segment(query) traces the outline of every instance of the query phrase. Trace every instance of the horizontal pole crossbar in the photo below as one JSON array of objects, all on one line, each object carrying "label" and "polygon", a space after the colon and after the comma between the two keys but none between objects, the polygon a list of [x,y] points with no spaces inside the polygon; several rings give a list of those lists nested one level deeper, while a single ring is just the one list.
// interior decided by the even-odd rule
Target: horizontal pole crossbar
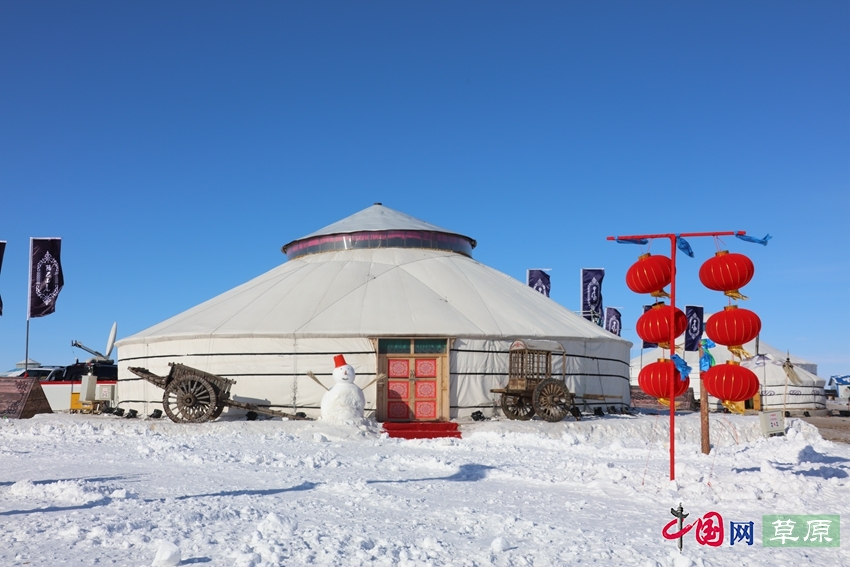
[{"label": "horizontal pole crossbar", "polygon": [[668,234],[637,235],[621,236],[608,236],[606,240],[615,240],[619,239],[623,240],[646,239],[664,238],[689,237],[727,236],[745,235],[747,231],[725,231],[723,232],[700,232],[690,233]]}]

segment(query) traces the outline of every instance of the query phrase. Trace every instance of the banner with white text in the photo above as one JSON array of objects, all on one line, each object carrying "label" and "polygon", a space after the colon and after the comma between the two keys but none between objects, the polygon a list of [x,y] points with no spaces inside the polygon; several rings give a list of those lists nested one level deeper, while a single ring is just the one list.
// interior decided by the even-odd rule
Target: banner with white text
[{"label": "banner with white text", "polygon": [[582,285],[581,298],[581,309],[583,317],[594,322],[601,326],[603,325],[602,283],[604,276],[604,269],[581,269],[581,276]]},{"label": "banner with white text", "polygon": [[28,298],[28,318],[43,317],[54,312],[57,298],[64,285],[64,278],[61,263],[61,238],[31,238],[30,280]]}]

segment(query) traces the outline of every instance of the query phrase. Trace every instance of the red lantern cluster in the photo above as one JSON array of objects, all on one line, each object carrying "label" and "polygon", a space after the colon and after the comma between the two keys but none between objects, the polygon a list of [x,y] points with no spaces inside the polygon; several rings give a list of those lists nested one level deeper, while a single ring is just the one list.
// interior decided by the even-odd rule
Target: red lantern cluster
[{"label": "red lantern cluster", "polygon": [[729,361],[724,364],[718,365],[711,368],[701,375],[707,391],[713,396],[719,399],[725,404],[729,402],[741,402],[751,398],[759,391],[759,382],[757,376],[749,369],[740,366],[738,362]]},{"label": "red lantern cluster", "polygon": [[659,359],[657,362],[651,363],[643,367],[639,374],[638,383],[641,390],[653,397],[663,400],[669,400],[670,392],[670,380],[674,381],[675,398],[685,393],[691,384],[689,378],[681,380],[680,375],[676,367],[672,361],[668,359]]},{"label": "red lantern cluster", "polygon": [[[722,311],[711,316],[706,323],[705,331],[707,336],[716,343],[727,346],[731,353],[740,358],[750,355],[743,350],[743,345],[757,337],[761,329],[761,321],[754,312],[730,304]],[[752,261],[744,255],[721,250],[701,266],[699,273],[700,280],[707,288],[722,292],[732,299],[747,299],[738,290],[751,281],[754,274],[754,266]],[[725,405],[731,402],[740,402],[751,398],[759,391],[759,381],[754,373],[737,362],[730,361],[725,364],[712,367],[701,376],[708,393],[722,401]]]},{"label": "red lantern cluster", "polygon": [[672,276],[671,259],[665,256],[653,256],[647,253],[639,257],[638,261],[629,268],[626,275],[627,286],[636,293],[642,294],[647,293],[657,297],[668,295],[662,289],[671,282]]},{"label": "red lantern cluster", "polygon": [[746,299],[738,290],[751,281],[754,274],[754,264],[749,258],[741,254],[724,251],[720,251],[702,265],[699,272],[699,279],[708,289],[724,292],[727,296],[737,299]]},{"label": "red lantern cluster", "polygon": [[687,327],[687,318],[681,310],[667,305],[662,302],[654,305],[639,318],[636,324],[636,332],[645,342],[657,344],[663,348],[669,348],[672,324],[674,337],[679,337],[684,333]]},{"label": "red lantern cluster", "polygon": [[[687,326],[687,318],[683,312],[661,303],[656,303],[639,318],[636,324],[636,332],[645,342],[658,344],[662,348],[669,348],[672,333],[676,337],[683,334]],[[662,255],[656,256],[647,253],[639,257],[636,263],[629,268],[626,275],[627,286],[636,293],[649,294],[655,297],[670,297],[663,288],[672,282],[672,263],[670,258]],[[641,389],[649,395],[662,400],[668,399],[670,395],[671,380],[675,382],[675,396],[680,395],[686,391],[690,383],[688,379],[680,381],[678,372],[671,360],[660,360],[641,369],[638,382]]]}]

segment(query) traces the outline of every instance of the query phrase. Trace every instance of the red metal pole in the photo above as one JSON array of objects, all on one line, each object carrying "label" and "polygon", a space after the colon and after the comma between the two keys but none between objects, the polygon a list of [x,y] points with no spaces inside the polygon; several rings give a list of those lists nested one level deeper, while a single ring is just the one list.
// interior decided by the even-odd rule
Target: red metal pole
[{"label": "red metal pole", "polygon": [[[675,353],[675,341],[676,337],[675,328],[675,309],[676,287],[676,235],[670,235],[671,245],[671,292],[670,296],[671,310],[671,319],[669,323],[670,335],[670,358],[672,364],[672,358]],[[675,480],[675,395],[677,375],[674,371],[672,380],[670,380],[670,454],[670,480]]]}]

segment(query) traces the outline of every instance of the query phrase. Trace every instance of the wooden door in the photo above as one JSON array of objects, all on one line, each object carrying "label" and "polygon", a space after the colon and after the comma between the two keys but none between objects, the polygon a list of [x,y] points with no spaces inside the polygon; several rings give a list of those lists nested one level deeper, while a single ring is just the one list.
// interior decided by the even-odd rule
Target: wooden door
[{"label": "wooden door", "polygon": [[440,367],[441,359],[437,357],[387,357],[387,409],[386,416],[389,421],[431,421],[440,419]]},{"label": "wooden door", "polygon": [[750,409],[760,411],[761,409],[760,393],[756,393],[752,399],[746,400],[744,405],[745,409]]}]

